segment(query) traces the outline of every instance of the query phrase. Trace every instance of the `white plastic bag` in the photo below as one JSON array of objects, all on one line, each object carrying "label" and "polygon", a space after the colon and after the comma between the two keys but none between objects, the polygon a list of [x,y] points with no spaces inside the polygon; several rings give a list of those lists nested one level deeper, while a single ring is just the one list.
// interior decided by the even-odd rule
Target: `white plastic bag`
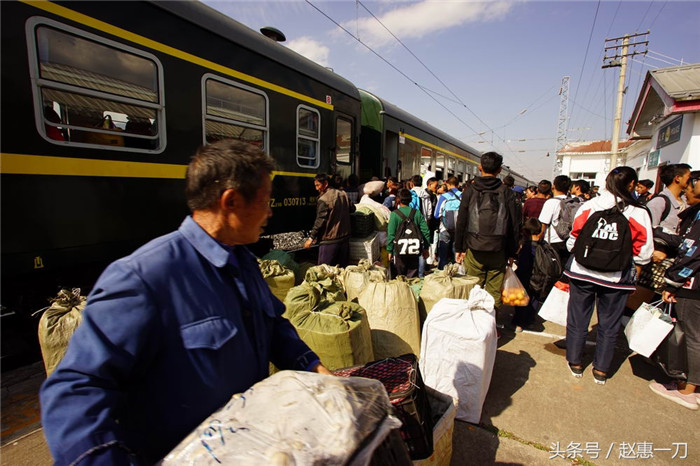
[{"label": "white plastic bag", "polygon": [[655,306],[656,303],[642,303],[629,321],[625,328],[624,332],[629,344],[630,349],[646,357],[650,356],[673,329],[673,323],[669,322],[670,318],[667,318],[665,313],[660,308]]},{"label": "white plastic bag", "polygon": [[569,299],[569,284],[558,281],[554,285],[546,299],[539,310],[538,315],[544,319],[562,326],[566,327],[568,311],[567,311]]}]

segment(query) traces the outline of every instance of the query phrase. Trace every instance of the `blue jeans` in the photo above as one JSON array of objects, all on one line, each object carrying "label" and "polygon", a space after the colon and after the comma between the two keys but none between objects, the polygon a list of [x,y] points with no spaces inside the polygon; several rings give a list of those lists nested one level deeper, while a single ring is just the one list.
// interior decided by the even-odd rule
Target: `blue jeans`
[{"label": "blue jeans", "polygon": [[449,263],[454,262],[455,254],[454,243],[454,239],[450,233],[446,230],[439,233],[438,248],[438,256],[439,258],[438,269],[441,270],[445,268],[443,267]]},{"label": "blue jeans", "polygon": [[566,333],[567,352],[566,357],[568,362],[575,365],[581,364],[583,352],[594,307],[597,303],[598,324],[596,346],[593,366],[597,371],[609,372],[614,353],[615,345],[621,324],[621,319],[630,291],[611,288],[571,278]]}]

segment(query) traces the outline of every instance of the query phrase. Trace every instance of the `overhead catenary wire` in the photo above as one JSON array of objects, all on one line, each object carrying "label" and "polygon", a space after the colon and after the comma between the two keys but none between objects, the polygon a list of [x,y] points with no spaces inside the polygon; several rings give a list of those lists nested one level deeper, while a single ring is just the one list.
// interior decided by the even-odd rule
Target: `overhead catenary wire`
[{"label": "overhead catenary wire", "polygon": [[[431,70],[408,46],[387,27],[372,11],[359,0],[356,1],[406,50],[446,89],[458,102],[448,99],[457,104],[457,102],[476,118],[482,125],[495,134],[495,130],[480,117],[465,103],[459,97],[456,93],[452,91],[450,87]],[[503,142],[507,144],[505,140],[497,135]],[[436,96],[441,94],[435,92]],[[513,149],[508,146],[511,151]]]},{"label": "overhead catenary wire", "polygon": [[587,57],[589,50],[592,37],[595,27],[601,2],[598,0],[596,8],[595,14],[588,41],[586,49],[577,84],[576,90],[574,94],[574,100],[578,99],[577,98],[579,89],[582,79]]},{"label": "overhead catenary wire", "polygon": [[[429,97],[460,122],[473,132],[474,134],[479,135],[479,132],[477,131],[461,118],[430,94],[436,92],[432,91],[428,91],[428,88],[418,83],[404,72],[389,61],[367,44],[315,5],[309,0],[304,1],[330,21],[388,65],[421,90]],[[473,114],[493,134],[504,143],[507,149],[520,163],[525,163],[516,153],[514,149],[507,143],[505,139],[499,135],[477,115]],[[465,105],[465,106],[472,114],[474,112]]]}]

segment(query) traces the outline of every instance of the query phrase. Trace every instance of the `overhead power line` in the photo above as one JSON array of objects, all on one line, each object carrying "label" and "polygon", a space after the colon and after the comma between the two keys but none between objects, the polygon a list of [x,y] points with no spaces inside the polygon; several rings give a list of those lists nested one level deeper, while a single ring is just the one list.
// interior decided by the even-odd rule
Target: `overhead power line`
[{"label": "overhead power line", "polygon": [[[433,96],[432,94],[440,95],[440,94],[427,88],[417,82],[389,61],[358,37],[352,33],[315,5],[309,0],[305,0],[309,5],[366,48],[376,56],[424,92],[429,97],[469,129],[476,135],[481,135],[477,131]],[[508,151],[521,162],[523,162],[503,137],[499,135],[486,123],[455,95],[440,79],[436,77],[448,90],[448,91],[454,95],[467,110],[471,113],[493,134],[504,143]],[[359,3],[402,45],[407,48],[401,41],[358,0]],[[426,65],[416,57],[424,67]],[[411,52],[414,57],[416,56]]]},{"label": "overhead power line", "polygon": [[589,50],[592,37],[595,27],[600,6],[600,0],[598,0],[594,18],[589,37],[583,61],[580,72],[579,78],[577,82],[576,90],[574,94],[574,100],[578,99],[577,98],[579,89],[585,67],[587,57]]}]

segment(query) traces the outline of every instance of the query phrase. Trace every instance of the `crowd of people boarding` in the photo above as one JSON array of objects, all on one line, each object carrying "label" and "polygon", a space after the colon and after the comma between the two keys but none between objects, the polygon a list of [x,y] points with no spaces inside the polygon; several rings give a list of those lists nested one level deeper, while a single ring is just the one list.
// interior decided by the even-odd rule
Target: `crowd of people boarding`
[{"label": "crowd of people boarding", "polygon": [[[597,311],[596,347],[591,371],[594,382],[603,386],[610,374],[615,345],[625,316],[630,316],[642,302],[658,303],[684,331],[688,365],[682,377],[669,383],[651,382],[650,390],[693,411],[699,407],[700,394],[695,391],[700,381],[700,284],[694,280],[700,266],[696,242],[700,233],[700,182],[700,173],[686,164],[668,164],[659,168],[662,186],[653,194],[654,181],[639,178],[635,169],[620,165],[607,174],[604,186],[593,186],[586,180],[572,180],[564,174],[539,182],[537,186],[515,186],[512,176],[500,177],[503,157],[493,151],[482,155],[479,176],[463,182],[453,175],[444,180],[417,175],[405,180],[375,178],[362,186],[354,175],[344,182],[341,177],[316,176],[320,195],[334,198],[342,191],[352,200],[341,205],[348,216],[352,203],[372,203],[381,206],[388,222],[386,246],[392,274],[419,278],[450,263],[462,264],[467,275],[478,277],[480,285],[494,297],[497,313],[502,307],[502,291],[506,268],[515,264],[516,274],[531,299],[525,306],[515,306],[511,327],[517,334],[535,324],[538,311],[555,285],[564,283],[569,293],[566,320],[566,357],[570,373],[578,379],[584,375],[583,353],[593,312]],[[317,237],[320,231],[338,230],[326,211],[329,205],[321,202],[315,226],[307,246],[319,241],[322,248],[348,249],[334,246],[350,239],[349,220],[343,222],[342,233],[331,238],[330,245]],[[345,266],[344,260],[319,258],[319,263]],[[365,189],[373,182],[383,189]]]}]

